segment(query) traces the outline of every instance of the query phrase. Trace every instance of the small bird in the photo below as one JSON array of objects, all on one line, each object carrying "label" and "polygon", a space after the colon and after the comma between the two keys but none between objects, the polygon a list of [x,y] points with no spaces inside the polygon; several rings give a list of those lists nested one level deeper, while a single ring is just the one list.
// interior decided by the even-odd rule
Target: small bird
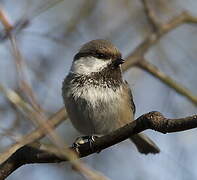
[{"label": "small bird", "polygon": [[[93,40],[83,45],[75,56],[69,73],[63,81],[62,94],[65,106],[70,119],[74,127],[81,133],[85,135],[104,135],[125,125],[134,120],[135,106],[130,88],[127,82],[122,77],[121,65],[124,61],[120,52],[112,43],[106,40],[99,39]],[[151,153],[155,154],[161,152],[154,142],[144,134],[140,133],[131,137],[130,138],[137,148],[140,153],[146,154]]]}]

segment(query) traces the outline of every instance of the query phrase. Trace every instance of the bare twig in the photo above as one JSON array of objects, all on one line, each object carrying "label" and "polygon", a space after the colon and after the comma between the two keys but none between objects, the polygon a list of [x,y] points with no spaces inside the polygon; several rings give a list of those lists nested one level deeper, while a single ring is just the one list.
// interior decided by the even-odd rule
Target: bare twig
[{"label": "bare twig", "polygon": [[0,20],[5,29],[5,31],[6,31],[8,32],[12,30],[13,26],[10,24],[7,16],[1,7],[0,8]]},{"label": "bare twig", "polygon": [[[112,132],[104,136],[97,138],[92,144],[86,143],[82,145],[77,149],[70,148],[81,157],[87,156],[93,153],[98,152],[120,142],[128,138],[132,135],[139,133],[147,129],[151,129],[163,133],[169,133],[178,132],[191,129],[193,128],[197,128],[197,115],[195,115],[183,118],[175,119],[169,119],[164,117],[161,113],[157,112],[150,112],[143,115],[138,118],[134,121],[128,124],[123,127]],[[0,180],[5,178],[14,171],[21,166],[25,164],[38,163],[55,163],[69,160],[63,156],[59,156],[55,154],[42,149],[36,146],[29,145],[25,145],[19,149],[8,158],[5,162],[0,165]]]},{"label": "bare twig", "polygon": [[169,76],[159,70],[158,68],[147,61],[146,60],[142,60],[136,65],[140,68],[146,71],[154,76],[173,89],[178,93],[184,96],[189,100],[195,105],[197,105],[197,96],[196,96],[188,89],[181,85],[175,81]]},{"label": "bare twig", "polygon": [[82,20],[88,17],[93,11],[95,6],[96,6],[97,2],[98,1],[86,0],[80,5],[80,6],[79,10],[74,13],[74,15],[67,24],[66,27],[66,31],[64,33],[64,39],[66,36],[67,38],[69,34],[75,30],[77,26],[80,22]]},{"label": "bare twig", "polygon": [[30,104],[21,98],[19,94],[13,90],[4,88],[0,83],[0,91],[9,101],[10,102],[20,110],[23,112],[30,113],[33,111],[33,110]]},{"label": "bare twig", "polygon": [[186,12],[184,12],[174,18],[170,21],[162,26],[161,30],[158,32],[153,32],[147,35],[147,38],[135,48],[135,50],[127,56],[127,60],[123,65],[123,70],[127,70],[134,65],[140,60],[141,60],[141,57],[143,57],[151,47],[157,43],[160,39],[162,37],[179,26],[186,23],[192,23],[196,24],[197,22],[197,17],[194,17],[190,15]]},{"label": "bare twig", "polygon": [[22,57],[21,53],[17,45],[15,36],[13,35],[11,31],[13,28],[13,27],[10,22],[8,18],[5,14],[5,13],[1,7],[0,10],[0,20],[2,23],[4,27],[4,28],[8,35],[10,40],[12,49],[15,57],[14,59],[15,59],[16,68],[18,73],[19,83],[21,89],[30,99],[30,101],[34,109],[39,112],[42,110],[40,106],[38,104],[36,100],[36,98],[30,85],[27,81],[26,76],[23,70],[25,65],[25,64]]},{"label": "bare twig", "polygon": [[151,26],[153,30],[153,32],[156,32],[160,30],[161,25],[157,19],[157,18],[154,12],[151,8],[149,4],[148,0],[141,0],[142,3],[144,7],[144,11],[148,20],[148,21]]},{"label": "bare twig", "polygon": [[12,34],[10,34],[9,38],[10,40],[12,49],[14,54],[17,73],[18,73],[18,77],[19,85],[22,91],[29,99],[30,103],[35,110],[39,113],[44,112],[44,111],[38,103],[36,99],[36,97],[33,91],[31,86],[26,77],[28,77],[27,76],[24,71],[25,66],[26,68],[25,62],[19,49],[17,45],[16,39],[14,35]]}]

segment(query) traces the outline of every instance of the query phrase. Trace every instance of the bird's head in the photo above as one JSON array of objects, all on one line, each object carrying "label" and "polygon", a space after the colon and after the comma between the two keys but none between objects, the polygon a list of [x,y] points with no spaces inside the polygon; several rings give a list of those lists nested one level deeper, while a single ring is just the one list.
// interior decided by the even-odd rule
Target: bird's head
[{"label": "bird's head", "polygon": [[120,69],[120,65],[125,62],[122,58],[120,51],[111,43],[109,41],[105,40],[97,39],[99,40],[93,40],[85,44],[81,47],[79,51],[74,57],[73,63],[71,68],[71,72],[84,75],[88,75],[92,73],[99,72],[100,72],[105,68],[111,67],[108,69]]}]

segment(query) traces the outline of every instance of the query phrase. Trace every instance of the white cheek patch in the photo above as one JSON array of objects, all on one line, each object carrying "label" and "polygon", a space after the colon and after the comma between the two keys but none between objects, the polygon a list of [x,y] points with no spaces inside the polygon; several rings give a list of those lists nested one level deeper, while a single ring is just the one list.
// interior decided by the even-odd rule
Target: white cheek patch
[{"label": "white cheek patch", "polygon": [[71,68],[71,72],[78,73],[78,74],[87,75],[93,72],[98,72],[102,69],[106,67],[111,61],[112,60],[104,60],[93,57],[81,57],[81,58],[75,61],[74,60]]}]

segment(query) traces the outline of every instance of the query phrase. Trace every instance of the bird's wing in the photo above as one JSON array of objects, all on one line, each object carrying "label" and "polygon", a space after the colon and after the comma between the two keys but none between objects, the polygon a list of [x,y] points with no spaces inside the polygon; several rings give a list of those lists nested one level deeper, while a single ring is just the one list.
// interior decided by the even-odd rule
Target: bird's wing
[{"label": "bird's wing", "polygon": [[125,79],[125,84],[128,90],[129,96],[130,96],[130,100],[131,108],[133,112],[134,115],[136,111],[136,108],[133,100],[133,96],[131,90],[127,81]]}]

